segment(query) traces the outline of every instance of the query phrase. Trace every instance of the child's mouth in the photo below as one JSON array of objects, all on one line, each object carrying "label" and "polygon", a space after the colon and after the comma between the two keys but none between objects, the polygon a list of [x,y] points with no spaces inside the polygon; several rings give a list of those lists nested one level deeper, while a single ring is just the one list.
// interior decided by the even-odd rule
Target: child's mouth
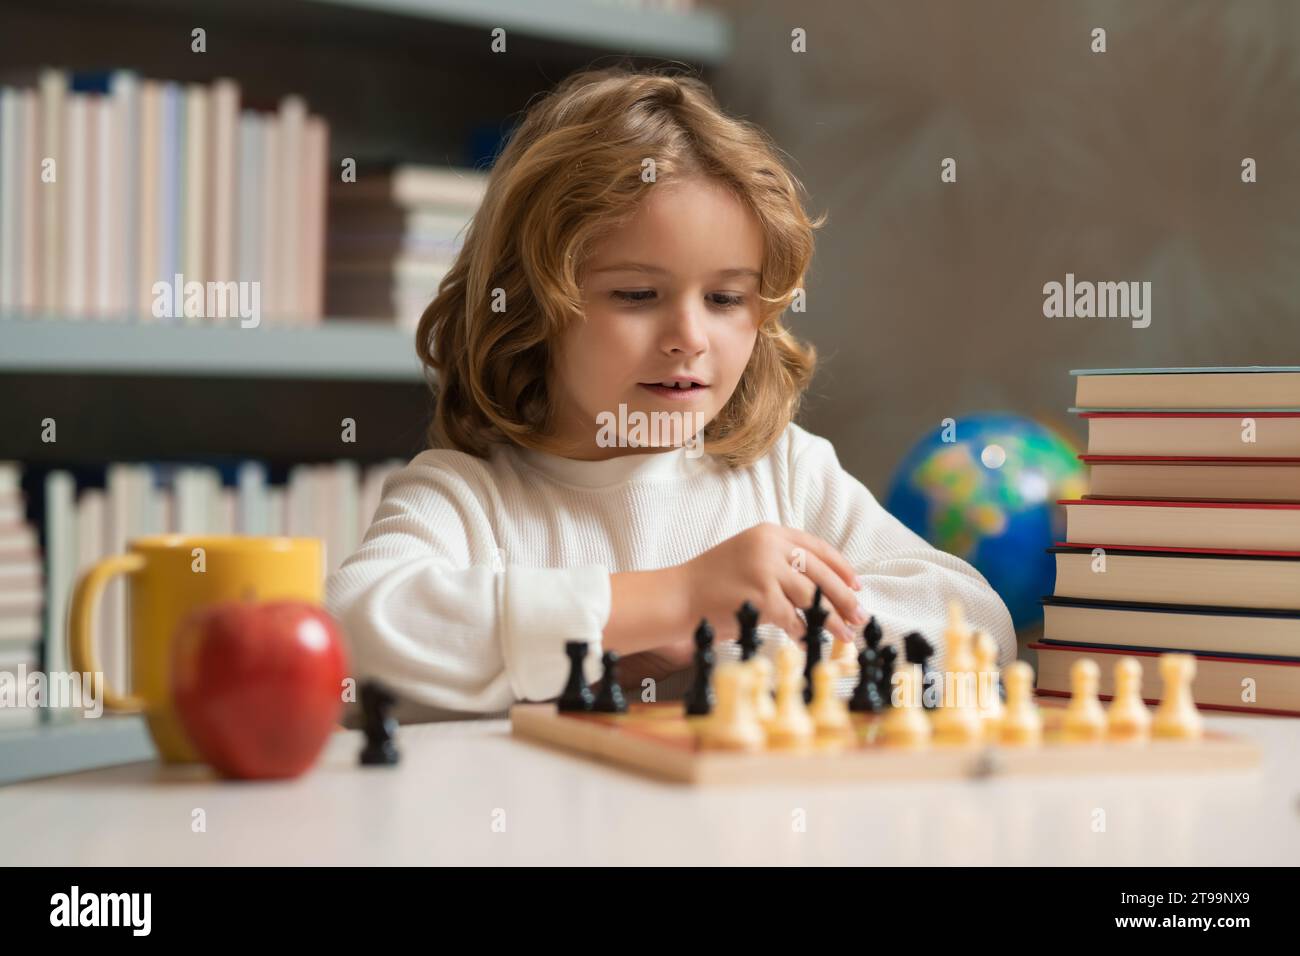
[{"label": "child's mouth", "polygon": [[669,400],[691,400],[709,387],[698,383],[683,383],[680,387],[655,383],[638,383],[640,387],[654,394]]}]

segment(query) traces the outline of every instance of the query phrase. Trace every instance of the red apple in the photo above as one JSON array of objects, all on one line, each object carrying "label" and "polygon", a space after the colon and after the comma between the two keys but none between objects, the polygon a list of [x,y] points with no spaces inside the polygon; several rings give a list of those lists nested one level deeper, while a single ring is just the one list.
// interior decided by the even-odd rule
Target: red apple
[{"label": "red apple", "polygon": [[173,647],[173,690],[175,710],[189,738],[202,758],[224,776],[249,779],[291,778],[300,775],[314,763],[341,715],[343,682],[348,673],[346,654],[338,625],[320,606],[297,599],[264,602],[234,601],[212,605],[195,611],[178,628]]}]

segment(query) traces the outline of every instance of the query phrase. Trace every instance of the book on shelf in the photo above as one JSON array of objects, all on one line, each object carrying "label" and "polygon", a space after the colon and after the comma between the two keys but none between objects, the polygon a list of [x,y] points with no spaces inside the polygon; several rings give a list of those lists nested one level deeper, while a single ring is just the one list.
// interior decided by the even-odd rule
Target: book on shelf
[{"label": "book on shelf", "polygon": [[[171,533],[204,534],[288,535],[321,538],[323,547],[322,577],[335,569],[359,545],[380,503],[384,481],[405,462],[393,460],[363,466],[351,461],[290,466],[283,484],[273,483],[268,465],[255,459],[217,465],[182,463],[110,463],[102,469],[102,483],[90,472],[49,469],[42,478],[45,544],[42,598],[45,613],[25,620],[32,646],[42,645],[46,668],[60,672],[70,667],[66,643],[68,602],[77,577],[101,558],[125,551],[134,538]],[[122,690],[130,690],[130,662],[125,584],[117,577],[109,583],[96,614],[96,652],[107,680]],[[0,569],[9,557],[42,568],[34,530],[27,528],[24,534],[0,529]],[[4,619],[5,600],[0,596],[0,622]],[[0,646],[4,642],[5,625],[0,623]]]},{"label": "book on shelf", "polygon": [[453,264],[465,238],[465,232],[482,199],[488,176],[482,171],[406,165],[360,176],[355,182],[334,182],[330,188],[326,309],[331,315],[389,320],[403,327],[413,327]]},{"label": "book on shelf", "polygon": [[21,484],[22,470],[18,462],[0,462],[0,729],[34,725],[40,716],[37,710],[28,706],[24,677],[40,668],[40,653],[45,607],[45,579],[36,529],[28,522],[26,500]]},{"label": "book on shelf", "polygon": [[[46,68],[27,85],[0,86],[0,315],[137,320],[209,324],[249,319],[254,306],[259,321],[312,324],[323,316],[329,134],[326,123],[299,96],[287,95],[271,110],[242,108],[240,84],[226,77],[205,85],[144,78],[129,69],[87,73]],[[230,288],[241,295],[231,305]]]}]

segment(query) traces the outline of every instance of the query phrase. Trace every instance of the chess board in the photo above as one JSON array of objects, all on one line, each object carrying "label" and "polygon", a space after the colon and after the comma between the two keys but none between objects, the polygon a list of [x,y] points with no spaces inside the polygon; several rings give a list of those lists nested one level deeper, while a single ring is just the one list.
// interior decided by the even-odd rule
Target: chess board
[{"label": "chess board", "polygon": [[704,718],[685,718],[680,701],[647,704],[631,703],[627,714],[559,713],[554,704],[519,704],[510,710],[513,735],[671,781],[694,784],[739,784],[890,781],[974,778],[1009,775],[1213,773],[1243,771],[1259,763],[1258,747],[1246,738],[1207,730],[1201,740],[1152,740],[1133,743],[1074,743],[1063,741],[1060,728],[1063,709],[1043,706],[1044,735],[1041,745],[1021,748],[996,745],[956,746],[933,742],[918,751],[888,747],[880,741],[880,717],[853,713],[854,741],[848,745],[814,746],[804,752],[766,750],[747,754],[702,748],[697,737]]}]

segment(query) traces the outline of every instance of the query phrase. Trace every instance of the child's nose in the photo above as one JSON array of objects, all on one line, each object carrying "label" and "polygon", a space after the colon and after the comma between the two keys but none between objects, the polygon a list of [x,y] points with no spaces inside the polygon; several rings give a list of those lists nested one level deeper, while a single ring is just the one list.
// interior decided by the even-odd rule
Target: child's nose
[{"label": "child's nose", "polygon": [[689,302],[679,304],[668,314],[662,340],[664,350],[668,352],[683,352],[689,354],[698,354],[706,351],[708,346],[703,305]]}]

